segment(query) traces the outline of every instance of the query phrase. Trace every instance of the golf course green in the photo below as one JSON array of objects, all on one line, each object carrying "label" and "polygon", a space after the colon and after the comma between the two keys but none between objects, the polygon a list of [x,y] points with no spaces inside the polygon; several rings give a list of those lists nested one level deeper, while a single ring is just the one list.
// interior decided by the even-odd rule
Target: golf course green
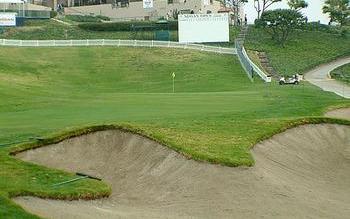
[{"label": "golf course green", "polygon": [[[193,159],[230,166],[252,166],[255,162],[249,150],[258,142],[286,129],[300,124],[328,122],[348,124],[346,120],[336,120],[323,118],[324,113],[330,108],[349,106],[350,102],[334,94],[322,91],[318,88],[305,82],[298,86],[280,86],[276,83],[266,84],[256,78],[252,83],[246,75],[235,56],[215,54],[183,50],[139,48],[92,47],[88,48],[4,48],[0,49],[0,146],[0,204],[0,217],[37,218],[10,201],[11,196],[26,195],[63,199],[92,198],[108,196],[111,191],[105,183],[91,180],[84,180],[55,189],[52,184],[72,178],[72,174],[24,162],[8,154],[16,149],[15,143],[25,141],[34,142],[36,137],[58,139],[70,135],[95,129],[109,128],[105,125],[122,127],[149,137]],[[173,93],[173,71],[175,75],[175,93]],[[26,144],[16,148],[23,149],[32,145]]]}]

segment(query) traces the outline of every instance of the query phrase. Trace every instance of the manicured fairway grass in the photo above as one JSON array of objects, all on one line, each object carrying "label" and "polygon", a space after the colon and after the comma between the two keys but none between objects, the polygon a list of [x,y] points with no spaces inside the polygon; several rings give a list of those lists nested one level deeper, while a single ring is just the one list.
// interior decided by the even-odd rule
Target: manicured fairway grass
[{"label": "manicured fairway grass", "polygon": [[[0,49],[0,144],[19,141],[25,141],[34,136],[46,137],[83,127],[107,124],[115,124],[124,126],[155,139],[176,150],[196,159],[233,166],[255,164],[250,150],[255,143],[293,125],[308,122],[319,122],[319,119],[309,119],[321,116],[329,106],[350,105],[349,102],[331,93],[323,92],[319,89],[306,83],[299,86],[280,86],[275,84],[267,85],[258,80],[252,84],[247,78],[236,57],[184,50],[173,50],[141,48],[6,48]],[[24,194],[55,198],[87,198],[104,196],[110,193],[109,187],[101,182],[85,180],[70,184],[64,187],[54,188],[52,184],[73,178],[71,174],[38,166],[20,161],[7,154],[14,149],[10,146],[1,146],[0,151],[0,217],[33,217],[10,202],[9,197]],[[176,74],[176,93],[172,94],[172,71]]]},{"label": "manicured fairway grass", "polygon": [[314,67],[320,64],[328,62],[342,56],[350,55],[350,34],[346,37],[321,31],[297,31],[293,33],[290,40],[286,44],[284,48],[276,44],[266,32],[262,29],[251,27],[245,42],[246,47],[251,50],[263,51],[266,52],[273,67],[282,75],[291,75],[297,73],[301,74],[313,67]]},{"label": "manicured fairway grass", "polygon": [[333,70],[330,74],[331,74],[331,77],[337,80],[339,80],[348,84],[350,84],[350,64],[346,64],[348,65],[345,65]]}]

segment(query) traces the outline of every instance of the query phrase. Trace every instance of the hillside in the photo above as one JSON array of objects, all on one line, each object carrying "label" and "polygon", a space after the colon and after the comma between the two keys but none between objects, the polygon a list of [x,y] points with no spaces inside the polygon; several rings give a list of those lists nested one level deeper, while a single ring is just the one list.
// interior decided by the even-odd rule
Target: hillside
[{"label": "hillside", "polygon": [[349,64],[340,67],[334,70],[330,73],[331,77],[337,80],[339,80],[348,84],[350,84],[350,64]]},{"label": "hillside", "polygon": [[276,44],[266,32],[262,29],[251,27],[247,36],[245,43],[247,49],[266,52],[269,59],[272,65],[277,71],[279,73],[283,75],[291,75],[297,73],[301,74],[315,66],[326,63],[339,57],[350,55],[350,36],[344,37],[337,34],[328,33],[323,31],[296,31],[291,37],[284,47]]},{"label": "hillside", "polygon": [[[26,21],[25,26],[21,27],[5,27],[3,33],[0,32],[0,39],[10,39],[33,40],[48,40],[83,39],[130,39],[147,40],[151,40],[155,39],[155,31],[132,32],[134,31],[91,31],[84,29],[78,27],[79,24],[84,24],[87,22],[76,22],[65,19],[61,19],[66,22],[72,23],[71,25],[67,25],[53,20],[30,20]],[[239,28],[234,27],[230,26],[230,43],[216,43],[216,45],[227,46],[231,47],[234,46],[234,41],[237,36],[239,32]],[[177,30],[170,30],[170,41],[178,41],[178,35]]]}]

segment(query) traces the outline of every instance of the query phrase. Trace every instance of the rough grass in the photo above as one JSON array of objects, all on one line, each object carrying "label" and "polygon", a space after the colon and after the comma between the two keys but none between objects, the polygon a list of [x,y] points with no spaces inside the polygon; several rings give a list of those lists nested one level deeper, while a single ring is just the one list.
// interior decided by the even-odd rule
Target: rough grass
[{"label": "rough grass", "polygon": [[262,29],[251,27],[245,42],[246,47],[251,50],[262,51],[266,52],[273,67],[282,75],[291,75],[297,73],[301,74],[314,67],[320,64],[325,63],[340,57],[350,55],[350,36],[343,37],[338,34],[334,34],[318,31],[297,31],[292,35],[290,40],[286,43],[285,47],[281,47],[271,40],[271,36],[269,35]]},{"label": "rough grass", "polygon": [[333,70],[330,74],[331,74],[331,77],[337,80],[339,80],[348,84],[350,84],[350,64],[346,64],[348,65],[345,65]]},{"label": "rough grass", "polygon": [[[85,180],[70,184],[57,190],[52,188],[52,184],[75,177],[71,174],[20,161],[8,155],[15,150],[21,150],[69,137],[69,133],[80,134],[95,127],[123,127],[156,140],[194,159],[233,166],[244,165],[250,166],[255,163],[249,151],[255,143],[287,128],[300,124],[316,122],[348,122],[337,120],[325,120],[319,117],[331,106],[350,106],[349,102],[331,93],[323,92],[319,89],[307,83],[297,86],[279,86],[275,84],[267,85],[258,81],[252,84],[244,73],[235,57],[193,51],[138,48],[91,47],[87,48],[54,48],[0,48],[0,78],[7,78],[0,81],[0,144],[22,141],[30,141],[17,147],[9,146],[0,147],[0,203],[6,207],[0,207],[0,218],[13,217],[34,217],[9,201],[9,197],[20,195],[33,195],[41,197],[68,199],[101,197],[110,194],[110,188],[101,182]],[[176,72],[176,94],[172,93],[172,72]],[[49,139],[39,143],[29,139],[37,136]],[[80,132],[80,127],[91,127]]]},{"label": "rough grass", "polygon": [[252,62],[256,64],[266,75],[269,75],[269,72],[268,74],[266,70],[262,65],[262,64],[257,53],[257,51],[248,50],[247,53]]}]

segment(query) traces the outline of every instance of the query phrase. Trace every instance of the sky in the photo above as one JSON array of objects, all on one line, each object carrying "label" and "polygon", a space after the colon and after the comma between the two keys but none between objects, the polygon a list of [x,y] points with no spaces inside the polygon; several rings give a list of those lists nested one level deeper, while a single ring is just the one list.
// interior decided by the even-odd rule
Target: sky
[{"label": "sky", "polygon": [[[326,15],[322,13],[322,9],[324,2],[324,0],[305,0],[308,2],[309,6],[301,11],[305,16],[307,16],[309,21],[319,21],[322,23],[327,24],[329,21],[328,15]],[[248,3],[245,4],[244,9],[245,13],[247,14],[248,22],[249,23],[253,23],[257,16],[257,13],[254,7],[253,0],[248,0]],[[288,8],[287,1],[288,0],[282,0],[282,2],[273,4],[273,5],[268,8],[269,9],[284,8]]]}]

